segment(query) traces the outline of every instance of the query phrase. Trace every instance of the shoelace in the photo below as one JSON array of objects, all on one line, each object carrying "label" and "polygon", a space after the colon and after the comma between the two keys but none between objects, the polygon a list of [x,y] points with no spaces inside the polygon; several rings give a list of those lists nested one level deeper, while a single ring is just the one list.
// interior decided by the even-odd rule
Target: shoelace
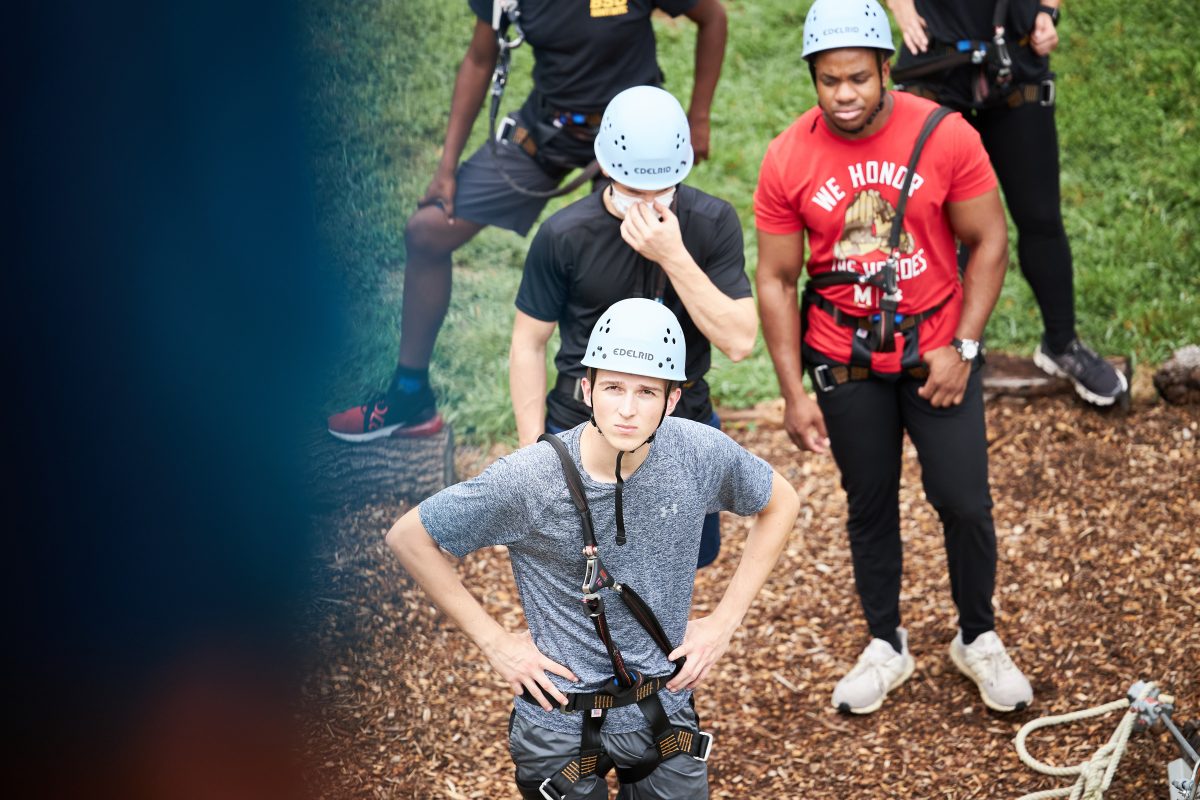
[{"label": "shoelace", "polygon": [[980,651],[970,651],[970,661],[975,662],[972,665],[986,681],[996,682],[1002,673],[1013,666],[1011,660],[1003,646]]}]

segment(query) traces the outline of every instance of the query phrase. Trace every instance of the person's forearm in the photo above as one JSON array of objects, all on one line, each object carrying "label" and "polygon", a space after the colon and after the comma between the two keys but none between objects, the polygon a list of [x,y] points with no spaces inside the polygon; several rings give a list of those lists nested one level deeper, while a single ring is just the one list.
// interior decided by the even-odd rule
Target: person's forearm
[{"label": "person's forearm", "polygon": [[457,572],[447,561],[420,521],[418,509],[414,508],[402,517],[386,535],[386,543],[404,567],[422,588],[436,607],[464,632],[482,650],[486,651],[492,641],[504,632],[503,628],[490,616],[464,586]]},{"label": "person's forearm", "polygon": [[472,127],[487,94],[495,64],[494,56],[489,64],[486,54],[475,54],[469,50],[457,73],[439,170],[452,174],[456,169]]},{"label": "person's forearm", "polygon": [[789,404],[808,396],[804,389],[801,361],[800,323],[797,287],[793,284],[787,284],[763,275],[761,263],[757,281],[760,311],[764,338],[773,362],[780,386],[781,395]]},{"label": "person's forearm", "polygon": [[982,336],[991,313],[1002,289],[1008,257],[1007,240],[1007,229],[1002,236],[993,236],[971,247],[969,260],[965,272],[963,309],[955,334],[956,338],[979,340]]},{"label": "person's forearm", "polygon": [[547,374],[545,362],[546,348],[544,343],[539,346],[514,343],[510,351],[510,390],[517,430],[519,446],[523,447],[535,442],[545,429],[545,397],[547,389]]},{"label": "person's forearm", "polygon": [[688,114],[689,119],[708,121],[717,84],[721,73],[727,38],[727,17],[722,6],[719,13],[698,26],[694,63],[694,84]]},{"label": "person's forearm", "polygon": [[738,627],[777,562],[791,532],[799,511],[799,501],[793,488],[778,472],[774,472],[771,499],[755,521],[748,535],[740,561],[721,600],[712,615],[727,630],[732,631]]},{"label": "person's forearm", "polygon": [[687,251],[683,250],[676,258],[665,260],[661,265],[692,320],[707,339],[733,361],[739,361],[748,356],[753,347],[758,325],[757,315],[752,302],[731,298],[719,289],[695,262]]}]

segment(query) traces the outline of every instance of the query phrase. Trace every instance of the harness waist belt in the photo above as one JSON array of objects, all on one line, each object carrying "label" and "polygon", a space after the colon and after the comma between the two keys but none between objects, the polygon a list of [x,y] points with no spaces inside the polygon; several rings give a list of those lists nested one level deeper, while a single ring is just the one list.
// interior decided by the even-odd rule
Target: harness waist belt
[{"label": "harness waist belt", "polygon": [[[1009,108],[1016,108],[1022,105],[1035,103],[1044,107],[1055,106],[1056,98],[1056,85],[1054,79],[1049,78],[1039,82],[1020,84],[1012,87],[1011,91],[1003,97],[1003,101]],[[905,84],[897,85],[897,89],[937,102],[941,101],[938,92],[924,84]]]},{"label": "harness waist belt", "polygon": [[[634,686],[623,688],[613,684],[591,692],[567,693],[568,702],[559,709],[564,713],[572,713],[578,711],[590,711],[594,709],[612,709],[632,705],[656,693],[665,687],[675,672],[651,677],[641,676]],[[519,697],[532,705],[540,706],[527,688]]]},{"label": "harness waist belt", "polygon": [[[814,290],[810,293],[810,302],[833,317],[835,323],[841,326],[867,330],[874,329],[879,315],[858,316],[849,314],[843,311],[822,295]],[[895,330],[900,333],[911,329],[932,316],[945,305],[946,299],[931,308],[917,314],[903,315],[897,315],[898,319],[895,324]]]}]

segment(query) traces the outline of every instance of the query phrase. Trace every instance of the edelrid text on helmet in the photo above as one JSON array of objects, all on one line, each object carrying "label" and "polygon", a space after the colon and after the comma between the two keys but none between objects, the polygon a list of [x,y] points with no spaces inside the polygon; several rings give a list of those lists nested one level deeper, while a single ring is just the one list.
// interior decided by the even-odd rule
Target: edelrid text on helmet
[{"label": "edelrid text on helmet", "polygon": [[630,298],[614,304],[599,317],[589,338],[582,364],[588,367],[677,382],[686,381],[686,347],[682,329],[678,319],[665,305],[646,298]]},{"label": "edelrid text on helmet", "polygon": [[895,49],[892,41],[889,20],[886,13],[876,0],[817,0],[810,8],[805,21],[802,57],[808,59],[820,52],[843,48],[869,48],[894,53]]},{"label": "edelrid text on helmet", "polygon": [[605,110],[595,142],[594,149],[598,163],[612,179],[633,189],[644,190],[666,189],[683,181],[690,172],[694,159],[687,116],[680,104],[669,92],[653,86],[630,87],[614,97]]}]

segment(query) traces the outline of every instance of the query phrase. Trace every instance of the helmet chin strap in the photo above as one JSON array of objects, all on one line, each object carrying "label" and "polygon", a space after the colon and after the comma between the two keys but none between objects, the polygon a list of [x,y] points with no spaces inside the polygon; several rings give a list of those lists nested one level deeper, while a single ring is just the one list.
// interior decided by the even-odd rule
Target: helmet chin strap
[{"label": "helmet chin strap", "polygon": [[[623,478],[621,472],[621,463],[623,455],[627,452],[635,452],[645,445],[652,443],[665,418],[667,406],[669,402],[670,392],[665,393],[663,410],[654,432],[641,444],[629,451],[618,450],[616,458],[615,473],[616,481],[615,504],[615,514],[617,527],[616,542],[617,546],[623,546],[627,540],[623,516]],[[604,433],[597,423],[593,410],[590,416],[590,422],[601,436],[604,437]]]},{"label": "helmet chin strap", "polygon": [[857,134],[861,132],[873,122],[879,113],[883,110],[888,93],[885,88],[879,102],[875,108],[866,119],[862,125],[852,130],[841,129],[846,133],[853,134]]}]

